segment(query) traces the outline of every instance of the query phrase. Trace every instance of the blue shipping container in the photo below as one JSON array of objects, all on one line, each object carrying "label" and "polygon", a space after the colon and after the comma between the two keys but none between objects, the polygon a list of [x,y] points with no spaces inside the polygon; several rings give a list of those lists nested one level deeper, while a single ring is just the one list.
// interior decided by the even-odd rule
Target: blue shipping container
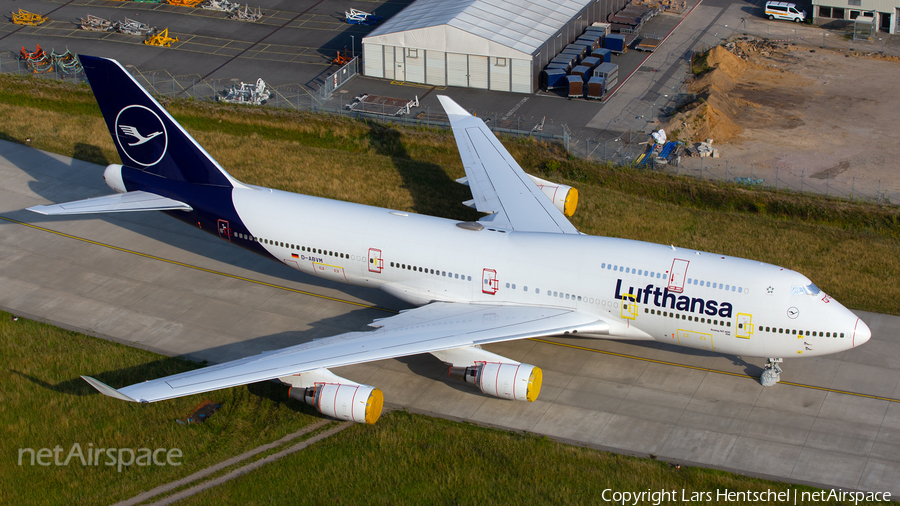
[{"label": "blue shipping container", "polygon": [[594,57],[599,58],[602,62],[607,63],[611,62],[611,51],[605,48],[601,48],[593,51],[590,56]]},{"label": "blue shipping container", "polygon": [[604,42],[604,48],[608,49],[613,52],[622,53],[626,51],[625,39],[625,35],[619,34],[610,34],[605,37]]},{"label": "blue shipping container", "polygon": [[567,87],[568,84],[566,72],[562,69],[546,69],[541,74],[541,82],[544,88],[550,90],[548,89],[562,88]]},{"label": "blue shipping container", "polygon": [[590,67],[592,69],[601,63],[601,59],[596,57],[591,56],[593,57],[588,57],[582,60],[581,65]]}]

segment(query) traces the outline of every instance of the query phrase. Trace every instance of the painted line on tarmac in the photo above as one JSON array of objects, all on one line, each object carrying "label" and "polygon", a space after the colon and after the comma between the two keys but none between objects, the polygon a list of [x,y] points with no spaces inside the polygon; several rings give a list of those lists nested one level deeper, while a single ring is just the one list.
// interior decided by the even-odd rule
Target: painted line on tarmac
[{"label": "painted line on tarmac", "polygon": [[[601,350],[562,343],[536,338],[530,338],[531,341],[568,348],[641,361],[646,362],[719,374],[752,379],[759,381],[759,377],[741,373],[737,373],[702,367],[676,363],[672,362]],[[798,387],[859,397],[885,401],[896,403],[900,403],[900,399],[895,399],[887,397],[873,395],[848,391],[793,382],[781,381],[778,384],[788,385]]]},{"label": "painted line on tarmac", "polygon": [[300,294],[369,309],[373,309],[398,315],[399,311],[381,307],[328,296],[253,279],[223,272],[140,252],[84,238],[17,220],[0,215],[1,220],[57,235],[63,237],[130,254],[179,266],[243,281]]}]

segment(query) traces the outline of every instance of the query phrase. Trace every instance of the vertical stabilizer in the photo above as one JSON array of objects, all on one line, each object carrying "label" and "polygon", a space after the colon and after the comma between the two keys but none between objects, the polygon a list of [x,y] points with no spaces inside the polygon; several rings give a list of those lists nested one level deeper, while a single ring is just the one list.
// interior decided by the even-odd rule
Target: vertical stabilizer
[{"label": "vertical stabilizer", "polygon": [[121,158],[123,164],[132,167],[173,180],[208,185],[232,187],[240,184],[219,165],[117,61],[103,58],[81,55],[80,60]]}]

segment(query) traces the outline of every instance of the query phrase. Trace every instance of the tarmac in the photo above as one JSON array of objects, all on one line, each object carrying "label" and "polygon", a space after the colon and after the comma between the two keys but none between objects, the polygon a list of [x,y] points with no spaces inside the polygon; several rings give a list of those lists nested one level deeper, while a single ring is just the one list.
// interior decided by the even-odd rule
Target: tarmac
[{"label": "tarmac", "polygon": [[[519,341],[490,346],[491,351],[544,369],[543,391],[535,403],[517,403],[489,397],[447,377],[445,366],[429,354],[335,369],[336,374],[383,389],[388,404],[436,416],[541,434],[569,443],[806,484],[900,494],[900,325],[897,317],[859,311],[874,333],[870,342],[858,349],[821,358],[786,359],[781,385],[765,389],[756,382],[764,361],[675,348],[664,344],[566,338]],[[0,140],[0,308],[14,314],[169,355],[180,355],[216,363],[343,332],[367,329],[368,322],[407,307],[381,291],[324,282],[224,243],[159,213],[132,213],[60,218],[42,216],[22,210],[29,206],[108,194],[99,166]],[[102,380],[108,371],[83,371]]]},{"label": "tarmac", "polygon": [[[874,333],[869,343],[852,351],[821,358],[787,359],[781,385],[764,390],[756,380],[765,361],[680,349],[661,344],[563,338],[514,342],[488,347],[491,351],[544,369],[544,388],[536,403],[517,403],[491,398],[447,378],[445,366],[428,354],[334,370],[340,375],[379,387],[390,404],[429,414],[546,435],[570,443],[819,486],[900,493],[900,325],[896,317],[858,311]],[[61,218],[44,217],[22,210],[28,206],[108,194],[101,167],[0,140],[0,308],[18,315],[169,355],[181,355],[216,363],[343,332],[365,330],[371,321],[407,307],[380,291],[325,282],[232,247],[156,212]],[[273,82],[311,86],[328,68],[327,55],[346,45],[351,34],[358,50],[365,28],[342,26],[333,13],[347,6],[333,2],[269,2],[263,26],[226,25],[234,28],[226,38],[220,33],[226,21],[194,13],[189,18],[162,7],[91,0],[66,2],[0,0],[7,10],[22,7],[47,14],[60,23],[88,13],[119,19],[128,14],[190,36],[181,50],[141,47],[139,42],[85,35],[58,24],[39,29],[0,28],[0,41],[12,47],[60,40],[74,51],[115,57],[142,70],[165,69],[170,75],[189,74],[216,79],[265,77]],[[653,111],[680,87],[678,70],[693,49],[702,49],[736,33],[758,33],[798,40],[823,33],[812,28],[758,19],[759,0],[754,3],[704,0],[686,17],[659,50],[640,62],[627,85],[605,104],[572,102],[554,97],[400,85],[367,78],[354,79],[347,91],[400,90],[423,97],[422,107],[437,110],[436,92],[448,93],[483,116],[549,118],[586,131],[622,131],[650,121]],[[373,2],[380,16],[399,10],[406,2]],[[885,36],[888,51],[896,51],[896,40]],[[102,380],[106,371],[83,371]]]}]

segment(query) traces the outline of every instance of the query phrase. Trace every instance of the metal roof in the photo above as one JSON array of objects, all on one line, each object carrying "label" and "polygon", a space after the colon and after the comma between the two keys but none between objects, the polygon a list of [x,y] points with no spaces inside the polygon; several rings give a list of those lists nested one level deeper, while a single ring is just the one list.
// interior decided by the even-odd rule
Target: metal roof
[{"label": "metal roof", "polygon": [[417,0],[369,34],[367,38],[383,35],[442,26],[450,26],[468,33],[527,54],[533,54],[551,37],[593,0],[543,0],[539,2],[527,0]]}]

